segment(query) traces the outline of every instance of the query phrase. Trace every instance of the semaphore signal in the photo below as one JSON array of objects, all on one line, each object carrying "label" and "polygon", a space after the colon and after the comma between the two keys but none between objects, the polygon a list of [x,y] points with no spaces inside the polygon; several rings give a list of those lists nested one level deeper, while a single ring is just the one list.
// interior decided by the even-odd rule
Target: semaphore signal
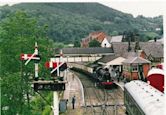
[{"label": "semaphore signal", "polygon": [[20,56],[20,60],[23,60],[21,61],[30,59],[30,56],[32,60],[40,60],[40,56],[39,55],[27,54],[21,54]]},{"label": "semaphore signal", "polygon": [[[48,91],[54,91],[53,94],[53,107],[52,107],[54,115],[58,115],[59,113],[59,104],[58,95],[57,91],[61,91],[65,90],[65,81],[56,79],[52,80],[38,80],[38,64],[41,58],[40,57],[38,54],[38,47],[36,42],[35,45],[35,50],[33,54],[21,54],[20,56],[20,60],[25,61],[26,61],[25,64],[26,65],[32,60],[34,60],[35,66],[35,78],[33,82],[32,82],[34,86],[34,90],[37,91],[41,90],[43,91],[47,90]],[[54,72],[57,71],[57,75],[59,78],[60,74],[60,71],[63,71],[67,69],[67,65],[63,60],[63,54],[61,50],[60,56],[60,60],[57,62],[49,61],[51,62],[46,62],[45,65],[46,68],[51,69],[51,75],[56,73]],[[65,72],[66,74],[66,71]]]},{"label": "semaphore signal", "polygon": [[35,45],[35,49],[33,54],[21,54],[20,56],[20,60],[25,61],[23,60],[27,61],[25,63],[26,66],[31,60],[34,60],[35,66],[35,80],[38,80],[38,72],[39,68],[38,70],[38,64],[41,58],[40,57],[38,54],[38,46],[36,41]]}]

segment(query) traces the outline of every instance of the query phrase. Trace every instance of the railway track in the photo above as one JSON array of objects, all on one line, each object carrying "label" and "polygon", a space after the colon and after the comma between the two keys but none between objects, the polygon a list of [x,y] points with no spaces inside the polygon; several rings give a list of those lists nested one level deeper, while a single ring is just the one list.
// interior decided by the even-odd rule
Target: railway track
[{"label": "railway track", "polygon": [[[123,91],[120,91],[115,89],[110,92],[107,90],[99,88],[98,89],[95,85],[86,75],[78,73],[79,72],[72,71],[74,74],[78,76],[82,83],[84,90],[85,102],[85,106],[83,107],[84,111],[83,115],[119,115],[119,108],[119,107],[123,106]],[[123,110],[120,115],[124,115],[125,115],[125,111],[124,114],[123,114],[124,108],[121,108],[120,110]],[[121,101],[122,102],[118,101],[116,101],[120,99]],[[118,107],[117,105],[118,103]],[[122,106],[119,106],[120,105]]]}]

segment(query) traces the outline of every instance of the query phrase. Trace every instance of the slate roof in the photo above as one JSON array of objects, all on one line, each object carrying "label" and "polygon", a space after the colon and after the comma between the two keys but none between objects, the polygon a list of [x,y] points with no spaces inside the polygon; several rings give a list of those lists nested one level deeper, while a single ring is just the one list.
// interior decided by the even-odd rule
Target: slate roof
[{"label": "slate roof", "polygon": [[96,47],[92,48],[63,48],[62,51],[64,55],[90,55],[97,54],[108,55],[113,54],[113,49],[111,48],[105,48],[99,47]]},{"label": "slate roof", "polygon": [[[141,50],[143,50],[146,54],[148,57],[150,54],[154,57],[163,57],[163,49],[164,51],[163,45],[159,42],[141,42],[139,43]],[[127,58],[129,54],[128,49],[127,51],[128,47],[128,42],[113,42],[112,44],[115,55],[120,56]],[[135,42],[131,42],[130,44],[131,48],[131,51],[129,52],[134,52]]]},{"label": "slate roof", "polygon": [[114,59],[118,57],[114,55],[106,55],[104,56],[98,60],[97,61],[99,62],[106,63],[113,60]]},{"label": "slate roof", "polygon": [[130,63],[134,64],[145,63],[151,63],[151,62],[141,57],[131,57],[127,59],[122,62],[123,63],[132,64]]},{"label": "slate roof", "polygon": [[123,35],[120,35],[116,36],[112,36],[111,41],[112,42],[122,42]]},{"label": "slate roof", "polygon": [[143,43],[140,43],[140,48],[141,46],[142,50],[144,50],[147,56],[151,55],[150,54],[154,57],[163,57],[164,49],[164,45],[163,47],[162,43],[158,42],[147,42]]}]

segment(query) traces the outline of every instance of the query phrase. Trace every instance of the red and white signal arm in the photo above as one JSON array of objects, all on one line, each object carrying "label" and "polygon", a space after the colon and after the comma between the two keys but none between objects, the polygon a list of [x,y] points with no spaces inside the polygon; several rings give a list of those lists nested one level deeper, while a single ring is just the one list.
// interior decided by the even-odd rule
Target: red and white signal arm
[{"label": "red and white signal arm", "polygon": [[66,68],[67,70],[67,64],[66,63],[58,62],[60,63],[54,62],[53,62],[49,61],[51,62],[47,62],[46,61],[45,66],[47,69],[52,68],[52,69],[57,68],[58,65],[60,69],[62,71],[64,71]]},{"label": "red and white signal arm", "polygon": [[60,61],[57,65],[57,62],[53,62],[49,61],[51,62],[46,62],[45,65],[45,67],[49,69],[50,68],[56,68],[58,64],[59,66],[61,63]]},{"label": "red and white signal arm", "polygon": [[32,55],[34,56],[30,59],[35,60],[40,60],[40,56],[39,55],[27,54],[21,54],[20,56],[20,60],[28,60]]},{"label": "red and white signal arm", "polygon": [[[20,60],[27,60],[33,55],[31,54],[21,54],[20,56]],[[33,59],[35,56],[34,54]]]}]

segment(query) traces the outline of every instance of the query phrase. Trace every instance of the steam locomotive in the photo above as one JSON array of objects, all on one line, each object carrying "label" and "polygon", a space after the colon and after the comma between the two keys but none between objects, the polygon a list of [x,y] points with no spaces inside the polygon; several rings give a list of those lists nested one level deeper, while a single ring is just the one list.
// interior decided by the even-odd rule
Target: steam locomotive
[{"label": "steam locomotive", "polygon": [[109,72],[108,68],[104,68],[100,67],[96,68],[92,67],[88,67],[83,64],[77,63],[72,63],[72,69],[76,71],[78,71],[82,73],[87,75],[95,84],[96,85],[100,87],[102,87],[106,89],[116,88],[114,87],[116,87],[116,83],[115,85],[114,81],[111,76]]}]

